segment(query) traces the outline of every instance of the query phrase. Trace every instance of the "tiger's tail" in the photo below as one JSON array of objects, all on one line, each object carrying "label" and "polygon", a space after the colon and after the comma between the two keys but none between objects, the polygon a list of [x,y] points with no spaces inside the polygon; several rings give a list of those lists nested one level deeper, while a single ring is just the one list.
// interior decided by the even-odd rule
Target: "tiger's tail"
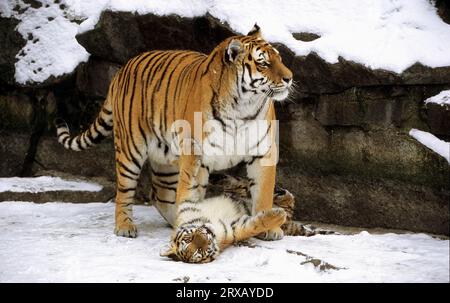
[{"label": "tiger's tail", "polygon": [[67,149],[77,151],[85,150],[99,143],[104,139],[112,134],[113,128],[113,117],[111,105],[108,98],[103,105],[101,110],[95,121],[91,124],[87,130],[75,136],[71,136],[67,123],[63,119],[59,118],[55,119],[54,123],[57,131],[58,142],[62,144]]}]

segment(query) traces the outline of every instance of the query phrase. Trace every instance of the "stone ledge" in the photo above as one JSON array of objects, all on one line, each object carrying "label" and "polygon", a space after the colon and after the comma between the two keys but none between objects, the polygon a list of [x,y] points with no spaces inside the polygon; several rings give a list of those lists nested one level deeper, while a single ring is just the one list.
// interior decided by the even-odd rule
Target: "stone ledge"
[{"label": "stone ledge", "polygon": [[99,184],[103,187],[99,192],[84,191],[66,191],[62,190],[58,191],[48,191],[35,193],[27,192],[0,192],[0,201],[22,201],[38,203],[55,202],[85,203],[92,202],[107,202],[114,198],[115,192],[115,184],[103,177],[87,178],[84,176],[76,176],[66,173],[51,171],[42,171],[41,175],[60,177],[66,180],[93,182]]}]

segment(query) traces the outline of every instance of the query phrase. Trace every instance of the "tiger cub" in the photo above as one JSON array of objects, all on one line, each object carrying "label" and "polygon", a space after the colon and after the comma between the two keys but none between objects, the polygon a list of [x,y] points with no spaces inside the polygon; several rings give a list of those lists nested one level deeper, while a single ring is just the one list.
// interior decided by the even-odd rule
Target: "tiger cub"
[{"label": "tiger cub", "polygon": [[213,261],[221,251],[232,244],[246,240],[275,228],[279,228],[286,220],[286,212],[281,208],[276,208],[259,211],[255,215],[251,215],[251,199],[232,199],[230,196],[222,195],[203,200],[199,202],[193,203],[186,202],[181,205],[177,212],[177,220],[171,240],[170,247],[167,251],[161,254],[161,256],[166,256],[175,260],[191,263],[205,263]]},{"label": "tiger cub", "polygon": [[[309,225],[309,226],[294,221],[295,201],[294,195],[287,190],[278,186],[275,186],[273,197],[273,203],[274,207],[278,207],[284,209],[286,213],[286,221],[281,227],[285,235],[290,236],[304,236],[308,237],[320,234],[325,235],[336,234],[335,231],[319,229]],[[252,182],[249,178],[234,176],[226,174],[212,174],[210,178],[210,183],[207,189],[207,197],[209,195],[213,196],[223,192],[234,200],[251,200],[251,194],[250,190]]]}]

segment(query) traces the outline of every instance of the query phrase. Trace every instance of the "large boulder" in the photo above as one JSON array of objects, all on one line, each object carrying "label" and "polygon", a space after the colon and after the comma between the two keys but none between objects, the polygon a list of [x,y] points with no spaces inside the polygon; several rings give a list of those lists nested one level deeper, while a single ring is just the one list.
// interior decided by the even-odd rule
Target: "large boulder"
[{"label": "large boulder", "polygon": [[131,13],[104,11],[94,29],[78,35],[76,37],[79,43],[92,55],[113,62],[122,64],[128,61],[132,57],[140,53],[151,50],[159,49],[163,50],[172,49],[188,49],[208,53],[220,42],[234,33],[231,30],[216,19],[208,15],[194,18],[186,18],[175,15],[165,16],[159,16],[151,14],[141,15]]},{"label": "large boulder", "polygon": [[444,137],[447,141],[450,140],[450,106],[446,105],[442,105],[431,103],[429,103],[422,107],[424,117],[426,117],[426,121],[431,133],[440,136]]},{"label": "large boulder", "polygon": [[390,71],[379,69],[373,70],[361,64],[346,60],[340,57],[338,63],[330,64],[313,52],[306,56],[295,56],[292,52],[281,46],[283,50],[282,53],[286,58],[287,65],[294,73],[294,80],[297,84],[297,91],[300,97],[323,94],[332,94],[339,93],[350,88],[357,87],[390,86],[423,85],[450,84],[450,67],[430,68],[417,63],[407,69],[403,72],[399,74]]},{"label": "large boulder", "polygon": [[366,180],[355,175],[351,176],[314,174],[306,173],[291,165],[282,166],[278,174],[278,180],[281,186],[289,189],[294,195],[296,199],[296,210],[295,217],[302,221],[317,221],[349,226],[394,228],[420,232],[428,232],[438,234],[449,234],[449,207],[450,191],[442,191],[419,185],[414,185],[385,178]]}]

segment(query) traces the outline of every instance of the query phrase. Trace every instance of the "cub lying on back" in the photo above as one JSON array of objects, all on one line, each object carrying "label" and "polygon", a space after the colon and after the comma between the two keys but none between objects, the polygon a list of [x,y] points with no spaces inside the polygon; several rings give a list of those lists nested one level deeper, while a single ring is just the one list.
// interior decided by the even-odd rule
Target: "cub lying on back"
[{"label": "cub lying on back", "polygon": [[276,208],[260,211],[251,217],[251,200],[235,199],[223,195],[203,200],[195,203],[185,202],[179,206],[176,225],[172,236],[169,250],[161,254],[161,256],[167,256],[175,260],[191,263],[205,263],[210,262],[216,258],[220,252],[228,246],[234,243],[239,242],[280,227],[286,221],[286,212],[281,208]]}]

